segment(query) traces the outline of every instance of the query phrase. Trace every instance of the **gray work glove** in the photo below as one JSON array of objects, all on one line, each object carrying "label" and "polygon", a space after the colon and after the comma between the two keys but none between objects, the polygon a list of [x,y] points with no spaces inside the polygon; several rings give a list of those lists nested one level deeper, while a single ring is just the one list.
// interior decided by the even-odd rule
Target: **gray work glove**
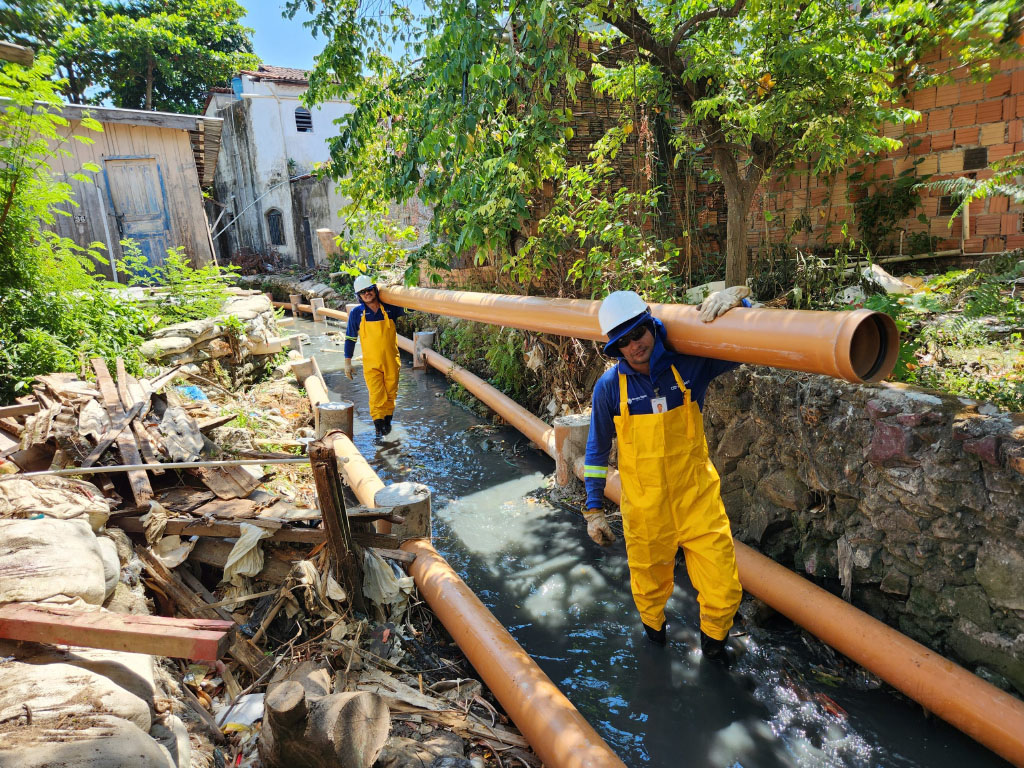
[{"label": "gray work glove", "polygon": [[750,295],[750,289],[745,286],[733,286],[711,294],[698,306],[699,318],[702,322],[708,323],[733,308],[742,304],[742,300]]},{"label": "gray work glove", "polygon": [[587,523],[587,532],[591,539],[596,543],[602,546],[607,546],[617,540],[608,523],[604,511],[597,509],[591,509],[584,512],[584,517]]},{"label": "gray work glove", "polygon": [[354,377],[353,370],[351,359],[347,358],[344,359],[343,370],[345,375],[349,380],[353,380]]}]

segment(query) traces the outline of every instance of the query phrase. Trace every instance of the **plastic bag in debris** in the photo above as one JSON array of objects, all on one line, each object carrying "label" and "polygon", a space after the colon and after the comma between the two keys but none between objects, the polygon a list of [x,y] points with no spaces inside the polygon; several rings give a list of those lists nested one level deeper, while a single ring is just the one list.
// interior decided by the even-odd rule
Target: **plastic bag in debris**
[{"label": "plastic bag in debris", "polygon": [[294,562],[290,577],[299,584],[308,587],[301,593],[308,613],[329,616],[336,612],[330,601],[344,602],[347,597],[347,593],[335,580],[330,572],[323,579],[313,562],[306,560]]},{"label": "plastic bag in debris", "polygon": [[262,569],[264,565],[263,553],[258,541],[272,536],[272,531],[247,523],[241,523],[240,527],[241,533],[228,557],[224,567],[224,580],[236,586],[243,586],[242,577],[249,576],[256,576]]},{"label": "plastic bag in debris", "polygon": [[195,545],[196,537],[184,540],[179,535],[170,535],[162,538],[150,547],[150,551],[169,569],[175,568],[185,561],[188,557]]},{"label": "plastic bag in debris", "polygon": [[399,624],[409,604],[409,597],[412,593],[414,586],[413,578],[404,574],[401,570],[394,569],[387,561],[369,549],[364,549],[364,569],[363,593],[365,597],[388,611],[390,619]]},{"label": "plastic bag in debris", "polygon": [[48,518],[63,519],[82,518],[88,520],[93,531],[99,531],[106,522],[110,513],[109,503],[96,486],[85,481],[57,476],[27,478],[16,476],[0,477],[0,518],[29,518],[41,514]]},{"label": "plastic bag in debris", "polygon": [[152,499],[149,502],[150,511],[139,518],[144,527],[145,537],[150,546],[162,538],[167,522],[174,514],[157,501]]},{"label": "plastic bag in debris", "polygon": [[202,402],[203,401],[208,401],[208,398],[204,392],[197,385],[182,385],[174,387],[178,393],[194,401]]},{"label": "plastic bag in debris", "polygon": [[238,730],[249,727],[258,720],[262,719],[264,715],[264,693],[248,694],[241,696],[233,706],[227,706],[215,712],[216,720],[221,729]]}]

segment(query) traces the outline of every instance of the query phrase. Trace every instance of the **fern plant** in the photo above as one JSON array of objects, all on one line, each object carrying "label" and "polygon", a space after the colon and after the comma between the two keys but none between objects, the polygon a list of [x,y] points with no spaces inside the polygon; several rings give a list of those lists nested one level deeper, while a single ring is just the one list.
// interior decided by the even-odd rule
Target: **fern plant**
[{"label": "fern plant", "polygon": [[952,222],[972,201],[985,199],[992,196],[1000,195],[1008,197],[1012,204],[1024,204],[1024,185],[1017,180],[1024,172],[1024,152],[1018,152],[991,163],[989,167],[994,175],[986,179],[976,179],[965,177],[938,180],[916,185],[920,188],[924,188],[949,196],[958,203],[955,209],[950,216],[948,226],[952,227]]}]

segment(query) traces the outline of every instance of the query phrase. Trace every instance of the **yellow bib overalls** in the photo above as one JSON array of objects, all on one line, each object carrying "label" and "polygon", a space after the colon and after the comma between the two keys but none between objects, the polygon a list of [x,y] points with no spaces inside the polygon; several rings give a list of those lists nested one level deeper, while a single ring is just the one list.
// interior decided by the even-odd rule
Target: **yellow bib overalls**
[{"label": "yellow bib overalls", "polygon": [[698,593],[701,631],[720,641],[727,636],[742,597],[729,522],[719,493],[719,476],[709,457],[700,409],[674,367],[672,372],[684,398],[684,405],[659,414],[629,414],[626,375],[619,373],[620,414],[614,418],[618,445],[618,465],[622,486],[621,507],[633,598],[644,623],[654,629],[661,629],[665,620],[664,608],[674,588],[674,568],[677,549],[682,547],[691,582]]},{"label": "yellow bib overalls", "polygon": [[365,312],[360,324],[359,337],[361,347],[363,373],[369,395],[370,416],[372,420],[382,419],[393,414],[396,400],[400,365],[395,325],[382,305],[383,321],[368,321]]}]

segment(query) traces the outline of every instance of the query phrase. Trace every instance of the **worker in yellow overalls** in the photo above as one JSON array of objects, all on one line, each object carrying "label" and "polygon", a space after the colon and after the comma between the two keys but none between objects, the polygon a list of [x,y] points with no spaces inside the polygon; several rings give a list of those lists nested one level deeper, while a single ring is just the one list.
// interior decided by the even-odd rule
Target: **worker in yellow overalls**
[{"label": "worker in yellow overalls", "polygon": [[[632,593],[648,639],[661,646],[667,642],[664,608],[674,588],[674,569],[677,550],[682,547],[690,579],[699,597],[701,646],[706,659],[729,666],[734,656],[726,641],[742,596],[729,521],[721,498],[719,476],[709,458],[701,411],[706,389],[714,377],[736,367],[735,363],[675,353],[667,344],[665,328],[638,294],[627,290],[610,294],[599,307],[599,323],[608,340],[605,353],[620,359],[595,384],[585,464],[588,533],[594,541],[606,547],[616,539],[601,508],[613,435],[618,441],[618,467],[622,487],[621,508]],[[750,290],[736,286],[710,295],[698,310],[706,323],[743,302]]]},{"label": "worker in yellow overalls", "polygon": [[364,377],[369,395],[369,408],[377,439],[391,433],[396,400],[400,365],[397,336],[394,320],[406,313],[404,308],[385,304],[381,301],[375,281],[366,275],[358,275],[353,286],[360,303],[349,315],[344,350],[344,373],[351,381],[353,377],[352,357],[357,339],[361,346]]}]

